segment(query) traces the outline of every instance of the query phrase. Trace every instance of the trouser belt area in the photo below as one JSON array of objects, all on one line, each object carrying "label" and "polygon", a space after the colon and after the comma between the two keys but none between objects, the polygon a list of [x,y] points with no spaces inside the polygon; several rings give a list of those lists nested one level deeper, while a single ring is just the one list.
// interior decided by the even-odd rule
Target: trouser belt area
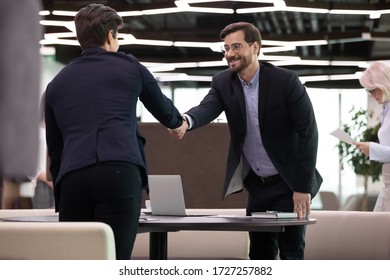
[{"label": "trouser belt area", "polygon": [[256,175],[253,171],[253,174],[257,180],[260,184],[271,185],[276,183],[280,181],[281,180],[281,176],[278,174],[270,176],[260,176]]}]

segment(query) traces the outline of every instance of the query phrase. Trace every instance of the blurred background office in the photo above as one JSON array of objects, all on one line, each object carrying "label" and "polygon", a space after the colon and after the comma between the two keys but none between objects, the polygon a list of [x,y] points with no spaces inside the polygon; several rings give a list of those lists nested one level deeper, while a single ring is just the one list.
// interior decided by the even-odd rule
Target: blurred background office
[{"label": "blurred background office", "polygon": [[[293,1],[210,1],[180,0],[176,1],[124,0],[86,1],[42,0],[41,22],[44,32],[41,42],[41,58],[42,68],[41,89],[45,88],[47,83],[66,64],[81,52],[74,35],[73,17],[79,8],[89,3],[100,3],[111,6],[118,11],[125,21],[125,26],[120,35],[120,51],[132,53],[153,72],[164,92],[182,112],[197,104],[207,94],[212,75],[227,67],[220,50],[220,41],[218,36],[222,26],[234,21],[247,21],[255,23],[262,32],[263,44],[259,59],[296,71],[305,84],[315,110],[319,130],[318,169],[325,179],[321,190],[334,193],[341,208],[349,197],[363,194],[365,187],[364,177],[356,175],[352,167],[347,163],[341,168],[338,147],[338,140],[328,133],[345,124],[353,125],[350,111],[354,108],[368,111],[368,126],[375,126],[379,121],[381,108],[369,99],[365,90],[361,88],[358,82],[359,75],[374,59],[390,60],[390,55],[388,37],[390,25],[390,4],[385,1],[347,0]],[[139,120],[146,123],[156,121],[140,104],[137,109]],[[368,179],[368,191],[371,196],[377,195],[382,184],[381,180],[374,182]],[[313,202],[313,208],[322,208],[322,203],[318,196]],[[222,114],[216,122],[225,123],[226,117]]]}]

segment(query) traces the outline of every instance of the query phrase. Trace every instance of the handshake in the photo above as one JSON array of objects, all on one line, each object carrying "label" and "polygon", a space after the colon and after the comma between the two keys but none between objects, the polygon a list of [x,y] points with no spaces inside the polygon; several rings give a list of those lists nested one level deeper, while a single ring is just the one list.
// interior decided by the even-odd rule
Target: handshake
[{"label": "handshake", "polygon": [[183,138],[185,134],[189,127],[189,122],[187,118],[184,114],[180,115],[182,116],[183,122],[181,126],[177,128],[173,129],[168,129],[169,134],[174,138],[179,140]]}]

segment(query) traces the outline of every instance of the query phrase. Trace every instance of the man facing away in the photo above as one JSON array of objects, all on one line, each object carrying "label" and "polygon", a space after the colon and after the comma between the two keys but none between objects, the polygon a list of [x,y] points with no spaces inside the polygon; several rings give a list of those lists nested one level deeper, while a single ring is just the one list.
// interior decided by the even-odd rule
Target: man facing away
[{"label": "man facing away", "polygon": [[141,189],[147,185],[147,173],[143,145],[145,140],[140,134],[137,127],[136,107],[138,100],[165,126],[172,129],[180,127],[183,123],[182,117],[170,99],[163,94],[152,74],[133,56],[119,52],[118,30],[124,25],[122,19],[113,8],[99,4],[90,4],[79,11],[75,18],[77,37],[83,51],[81,55],[65,67],[60,72],[47,86],[45,98],[45,114],[46,138],[50,160],[50,169],[54,184],[55,205],[60,221],[97,221],[109,224],[114,232],[117,259],[130,259],[140,217]]}]

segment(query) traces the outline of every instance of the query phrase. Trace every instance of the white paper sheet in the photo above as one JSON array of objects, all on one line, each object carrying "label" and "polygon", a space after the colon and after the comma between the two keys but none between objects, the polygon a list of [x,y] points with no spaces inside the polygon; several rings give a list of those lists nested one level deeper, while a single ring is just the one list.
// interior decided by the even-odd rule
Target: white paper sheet
[{"label": "white paper sheet", "polygon": [[329,134],[337,138],[341,141],[345,142],[352,145],[355,140],[348,134],[344,131],[339,128],[338,128]]}]

